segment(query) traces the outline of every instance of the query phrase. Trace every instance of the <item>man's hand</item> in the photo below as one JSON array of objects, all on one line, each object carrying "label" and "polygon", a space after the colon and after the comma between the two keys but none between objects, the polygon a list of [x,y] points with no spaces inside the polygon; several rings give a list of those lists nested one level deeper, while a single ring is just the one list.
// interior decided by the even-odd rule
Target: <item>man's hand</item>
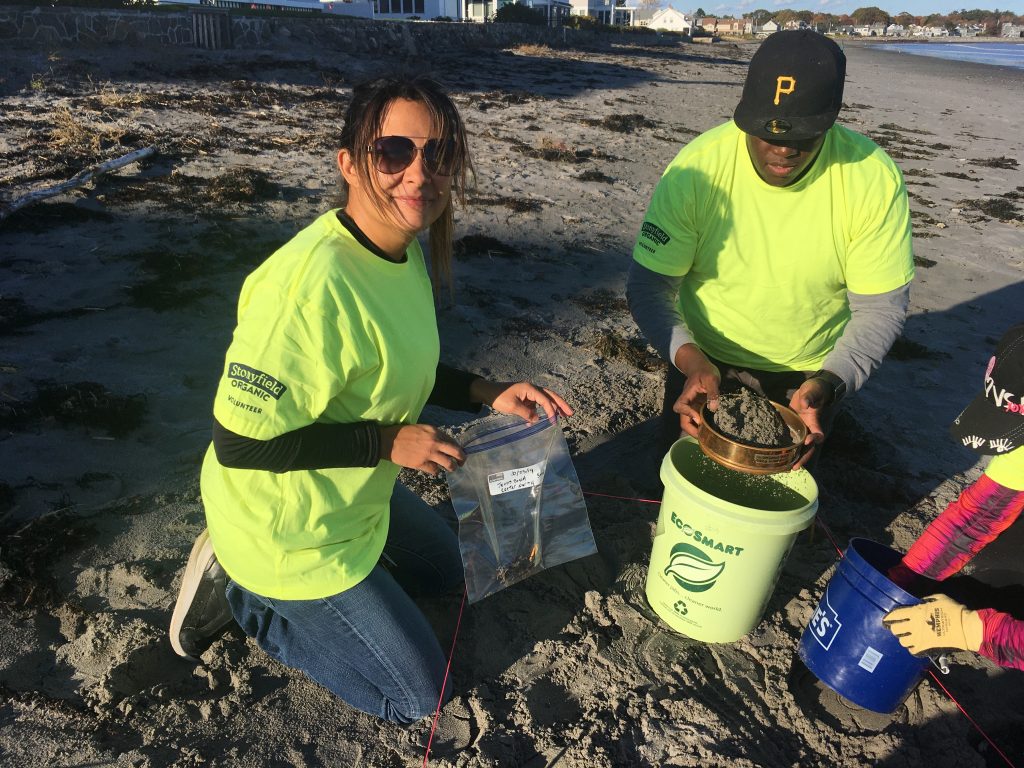
[{"label": "man's hand", "polygon": [[984,629],[982,620],[977,612],[969,610],[946,595],[940,594],[925,598],[921,604],[896,608],[885,615],[882,620],[884,625],[897,637],[901,645],[915,655],[944,650],[963,650],[978,651],[983,641]]},{"label": "man's hand", "polygon": [[683,391],[673,406],[673,411],[679,414],[681,429],[691,436],[696,437],[701,418],[700,413],[703,405],[707,403],[710,410],[717,410],[721,375],[717,367],[712,364],[696,344],[689,343],[681,346],[675,353],[674,364],[686,379]]},{"label": "man's hand", "polygon": [[441,471],[451,471],[465,462],[465,454],[460,446],[450,437],[433,426],[421,424],[385,426],[381,428],[381,457],[403,467],[419,470],[435,476]]},{"label": "man's hand", "polygon": [[470,391],[471,400],[489,405],[500,413],[520,416],[531,424],[539,420],[536,410],[537,404],[542,407],[549,420],[553,420],[559,415],[567,417],[573,415],[573,409],[554,391],[525,381],[514,383],[491,382],[483,379],[477,379],[471,384]]},{"label": "man's hand", "polygon": [[803,443],[805,447],[803,453],[792,469],[802,468],[813,455],[816,447],[824,442],[825,437],[821,423],[821,411],[826,407],[830,394],[827,384],[820,380],[812,378],[805,381],[793,395],[789,404],[790,408],[798,414],[808,429],[808,434]]}]

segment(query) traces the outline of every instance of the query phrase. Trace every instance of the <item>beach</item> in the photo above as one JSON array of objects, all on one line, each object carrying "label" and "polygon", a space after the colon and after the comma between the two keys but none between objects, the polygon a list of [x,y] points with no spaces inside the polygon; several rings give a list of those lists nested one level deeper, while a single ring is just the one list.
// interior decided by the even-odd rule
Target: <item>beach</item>
[{"label": "beach", "polygon": [[[26,207],[0,223],[0,411],[3,418],[0,575],[0,766],[422,766],[431,722],[400,728],[353,711],[322,688],[270,659],[234,627],[193,664],[173,655],[166,633],[181,571],[204,520],[197,475],[210,438],[212,403],[245,274],[335,202],[337,135],[351,85],[381,65],[372,58],[298,46],[274,51],[102,47],[0,51],[0,173],[9,198],[65,180],[93,162],[152,145],[157,154],[64,195]],[[648,606],[643,591],[661,490],[652,442],[665,368],[630,319],[623,290],[636,234],[660,173],[687,141],[731,117],[754,44],[440,50],[403,63],[447,83],[470,131],[477,183],[456,215],[454,287],[438,306],[443,361],[497,380],[528,379],[560,391],[577,412],[563,426],[583,490],[586,500],[599,554],[540,573],[460,611],[460,594],[423,603],[444,649],[452,648],[452,700],[441,710],[428,764],[453,768],[640,766],[1005,766],[997,750],[1024,764],[1024,678],[971,654],[956,655],[941,683],[978,725],[974,727],[930,676],[891,717],[860,710],[822,687],[794,662],[798,641],[838,560],[835,546],[820,531],[799,536],[757,630],[733,644],[704,644],[671,631]],[[818,466],[819,515],[842,549],[851,537],[865,537],[902,550],[985,466],[948,436],[947,426],[978,390],[996,339],[1024,314],[1024,112],[1019,71],[911,56],[844,42],[849,61],[841,123],[874,138],[900,164],[910,193],[917,269],[905,333],[864,389],[846,401]],[[444,480],[403,471],[402,479],[434,504],[447,497]],[[467,417],[430,408],[423,418],[459,432]]]}]

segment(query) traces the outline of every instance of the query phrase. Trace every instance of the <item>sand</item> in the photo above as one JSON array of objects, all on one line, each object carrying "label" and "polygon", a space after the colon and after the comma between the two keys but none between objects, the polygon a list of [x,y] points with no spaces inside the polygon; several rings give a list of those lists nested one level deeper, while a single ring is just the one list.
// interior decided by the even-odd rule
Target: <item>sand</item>
[{"label": "sand", "polygon": [[[85,189],[30,207],[0,225],[0,411],[3,453],[0,646],[0,764],[14,766],[421,766],[431,723],[401,729],[352,711],[321,688],[269,659],[235,629],[216,642],[197,666],[174,657],[165,634],[181,569],[203,519],[196,476],[210,433],[210,406],[243,277],[279,244],[331,205],[338,117],[352,82],[375,64],[337,51],[229,52],[111,49],[1,52],[0,177],[9,197],[68,178],[91,162],[154,143],[158,158],[114,173]],[[473,135],[478,184],[457,219],[460,246],[454,298],[439,309],[444,360],[494,378],[527,378],[557,388],[577,410],[564,429],[587,493],[657,500],[659,458],[650,452],[665,370],[630,320],[622,293],[633,240],[659,174],[685,141],[731,116],[752,47],[724,43],[648,49],[445,51],[415,63],[449,81]],[[468,766],[992,766],[1004,763],[932,680],[925,680],[892,717],[860,711],[818,687],[793,662],[798,641],[837,559],[823,535],[799,537],[758,629],[736,643],[709,646],[671,632],[647,606],[642,591],[658,505],[591,495],[587,502],[599,554],[534,576],[466,609],[451,664],[455,698],[441,712],[430,765]],[[865,389],[847,402],[819,465],[820,512],[841,547],[854,535],[904,548],[983,466],[947,437],[946,426],[977,389],[993,343],[1024,307],[1023,154],[1021,73],[847,47],[850,67],[842,122],[883,142],[908,175],[918,268],[905,336]],[[963,654],[942,682],[1003,751],[1023,762],[1024,677]],[[424,605],[446,649],[451,643],[460,601],[455,595]],[[443,480],[405,475],[412,486],[436,502],[446,495]],[[460,418],[429,410],[425,418],[459,428]]]}]

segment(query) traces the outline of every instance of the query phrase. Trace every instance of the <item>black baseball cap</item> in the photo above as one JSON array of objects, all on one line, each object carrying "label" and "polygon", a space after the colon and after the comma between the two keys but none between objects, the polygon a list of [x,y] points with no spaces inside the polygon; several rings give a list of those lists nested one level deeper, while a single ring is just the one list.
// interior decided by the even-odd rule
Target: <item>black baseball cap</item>
[{"label": "black baseball cap", "polygon": [[765,39],[751,59],[740,102],[734,112],[734,121],[745,133],[767,140],[801,140],[814,138],[823,134],[833,125],[841,108],[847,58],[837,44],[828,37],[808,29],[776,32]]},{"label": "black baseball cap", "polygon": [[1002,454],[1024,446],[1024,360],[1024,324],[1018,324],[1006,332],[999,342],[986,370],[982,391],[957,418],[951,427],[951,433],[966,446],[984,455]]}]

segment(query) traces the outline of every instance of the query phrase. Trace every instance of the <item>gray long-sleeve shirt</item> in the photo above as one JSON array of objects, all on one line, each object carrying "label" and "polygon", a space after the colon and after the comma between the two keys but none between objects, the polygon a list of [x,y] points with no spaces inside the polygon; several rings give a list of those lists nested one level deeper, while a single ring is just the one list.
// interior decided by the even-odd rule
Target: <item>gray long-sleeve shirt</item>
[{"label": "gray long-sleeve shirt", "polygon": [[[857,391],[879,365],[902,330],[909,305],[910,283],[891,291],[874,295],[847,293],[851,317],[835,347],[827,356],[822,366],[846,381],[848,394]],[[694,342],[676,303],[683,277],[665,276],[632,261],[627,281],[627,299],[633,318],[651,345],[672,365],[679,346]]]}]

